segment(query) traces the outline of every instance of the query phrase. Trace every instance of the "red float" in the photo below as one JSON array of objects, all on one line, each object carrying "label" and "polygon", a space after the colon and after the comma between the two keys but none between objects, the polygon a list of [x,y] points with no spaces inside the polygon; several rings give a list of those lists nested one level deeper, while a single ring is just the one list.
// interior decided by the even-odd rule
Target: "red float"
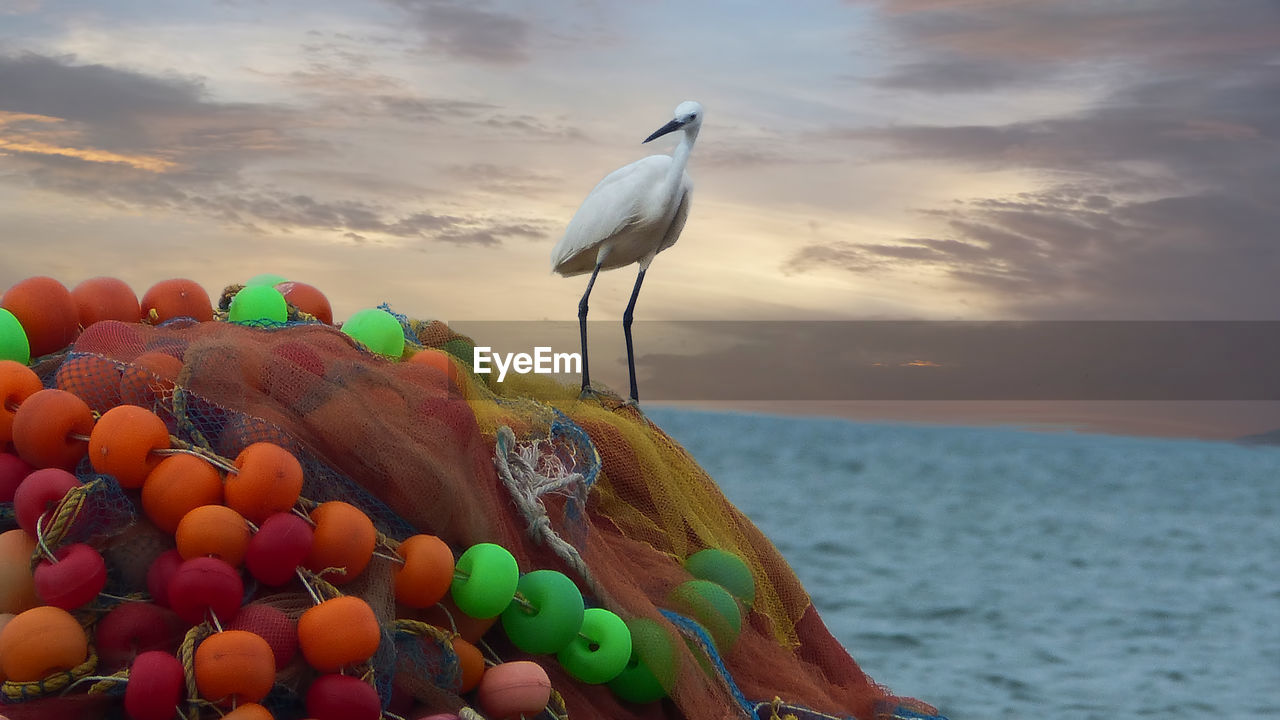
[{"label": "red float", "polygon": [[356,677],[337,674],[327,674],[319,677],[313,682],[306,696],[306,706],[308,714],[316,720],[378,720],[381,714],[381,703],[377,692],[372,686]]},{"label": "red float", "polygon": [[285,512],[272,515],[265,520],[250,540],[245,555],[245,565],[254,578],[269,586],[280,586],[289,583],[296,575],[297,568],[303,564],[311,549],[313,537],[311,526],[300,517],[292,513]]},{"label": "red float", "polygon": [[126,712],[132,720],[171,720],[177,713],[185,691],[185,673],[182,665],[175,656],[163,651],[149,651],[139,655],[131,665],[125,695],[124,703]]},{"label": "red float", "polygon": [[72,610],[86,605],[95,599],[105,586],[107,578],[106,564],[100,553],[89,545],[82,543],[77,543],[60,548],[55,552],[53,561],[45,557],[34,569],[34,582],[37,594],[46,605]]},{"label": "red float", "polygon": [[220,622],[230,623],[238,612],[244,592],[243,582],[237,570],[223,560],[210,557],[199,557],[184,561],[174,574],[168,586],[168,599],[173,610],[185,621],[193,625],[205,621],[210,614]]}]

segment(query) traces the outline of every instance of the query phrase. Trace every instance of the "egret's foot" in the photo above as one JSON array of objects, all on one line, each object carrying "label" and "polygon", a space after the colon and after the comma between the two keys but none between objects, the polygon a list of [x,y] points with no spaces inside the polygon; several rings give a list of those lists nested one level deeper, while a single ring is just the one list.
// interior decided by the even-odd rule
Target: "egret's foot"
[{"label": "egret's foot", "polygon": [[640,408],[638,399],[634,398],[619,402],[612,407],[613,412],[624,412],[634,413],[643,416],[643,410]]},{"label": "egret's foot", "polygon": [[624,400],[618,395],[606,389],[599,389],[587,386],[580,391],[579,402],[593,400],[604,409],[615,411],[625,408],[638,408],[638,401],[634,399]]}]

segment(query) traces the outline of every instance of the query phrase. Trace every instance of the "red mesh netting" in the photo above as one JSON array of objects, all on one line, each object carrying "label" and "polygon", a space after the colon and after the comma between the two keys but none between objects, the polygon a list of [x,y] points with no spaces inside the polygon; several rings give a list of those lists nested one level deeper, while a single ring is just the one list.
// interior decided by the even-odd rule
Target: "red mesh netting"
[{"label": "red mesh netting", "polygon": [[[511,550],[523,572],[550,567],[576,580],[590,604],[607,607],[625,619],[648,618],[664,627],[678,658],[669,700],[642,705],[621,702],[606,686],[585,685],[570,678],[550,656],[530,658],[511,648],[498,624],[484,639],[502,659],[534,659],[546,669],[571,718],[687,718],[701,720],[740,717],[756,702],[767,703],[759,716],[769,718],[773,699],[823,713],[869,719],[905,703],[871,681],[827,631],[792,571],[767,538],[729,502],[690,456],[635,408],[609,408],[596,401],[578,402],[574,388],[526,384],[519,399],[499,396],[463,369],[459,385],[426,364],[390,361],[366,353],[333,327],[317,324],[261,329],[219,322],[148,326],[104,321],[87,328],[48,380],[77,394],[99,411],[124,402],[150,407],[169,423],[173,435],[228,458],[254,441],[273,441],[297,453],[307,473],[302,495],[311,501],[346,500],[366,511],[381,531],[396,540],[417,532],[438,535],[458,553],[474,543],[493,542]],[[699,646],[699,636],[668,614],[672,589],[691,578],[680,561],[707,546],[725,549],[744,558],[757,583],[757,602],[747,611],[736,644],[718,659]],[[443,686],[458,666],[450,650],[426,640],[409,650],[405,642],[385,643],[374,670],[398,677],[395,684],[427,705],[455,711],[468,701]],[[539,537],[529,510],[518,507],[494,458],[523,456],[541,475],[579,476],[577,487],[540,497],[553,532],[581,555],[577,566]],[[389,628],[397,616],[438,621],[438,616],[396,608],[387,580],[389,570],[372,566],[369,577],[341,589],[367,598]],[[469,344],[435,323],[410,324],[422,344],[456,350]],[[151,535],[132,529],[106,542],[107,551],[125,565],[132,539]],[[307,600],[297,591],[263,599],[295,618]],[[150,540],[136,547],[141,567],[163,549]],[[515,446],[499,446],[501,427],[512,429]],[[0,712],[14,718],[26,716],[6,706]]]}]

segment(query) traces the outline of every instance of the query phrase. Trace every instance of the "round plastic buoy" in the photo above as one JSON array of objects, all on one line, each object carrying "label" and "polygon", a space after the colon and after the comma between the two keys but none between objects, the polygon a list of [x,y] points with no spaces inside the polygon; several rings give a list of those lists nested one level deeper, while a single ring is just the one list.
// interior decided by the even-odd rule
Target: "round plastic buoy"
[{"label": "round plastic buoy", "polygon": [[338,674],[326,674],[315,679],[306,693],[306,706],[308,714],[316,720],[378,720],[381,716],[381,703],[378,693],[373,686],[357,677]]},{"label": "round plastic buoy", "polygon": [[518,565],[511,553],[499,545],[488,543],[481,543],[467,548],[457,562],[454,579],[451,588],[451,596],[458,608],[469,617],[484,619],[495,617],[505,610],[514,596],[519,580]]},{"label": "round plastic buoy", "polygon": [[381,641],[381,629],[376,614],[366,601],[354,596],[341,596],[323,602],[304,611],[298,621],[297,630],[300,648],[306,661],[315,669],[325,673],[337,672],[345,666],[365,662],[375,654]]},{"label": "round plastic buoy", "polygon": [[408,607],[423,608],[435,605],[448,593],[452,582],[455,564],[451,549],[444,541],[433,535],[419,534],[406,538],[396,551],[405,561],[394,570],[394,590],[397,600]]},{"label": "round plastic buoy", "polygon": [[276,587],[284,585],[293,580],[297,570],[305,561],[311,549],[314,536],[311,526],[300,517],[290,512],[283,512],[272,515],[265,520],[250,540],[246,549],[245,565],[254,578],[266,585]]},{"label": "round plastic buoy", "polygon": [[193,625],[205,621],[211,614],[221,622],[230,622],[239,610],[244,592],[243,582],[238,571],[221,559],[210,557],[195,557],[183,562],[173,573],[169,580],[166,598],[173,610],[185,621]]},{"label": "round plastic buoy", "polygon": [[286,300],[280,292],[270,285],[250,285],[238,291],[232,299],[228,312],[229,321],[237,323],[251,323],[262,322],[283,323],[287,321],[288,311]]},{"label": "round plastic buoy", "polygon": [[574,638],[582,624],[584,607],[582,595],[571,579],[556,570],[537,570],[520,577],[517,590],[527,603],[513,600],[502,614],[503,628],[514,645],[522,651],[532,654],[553,654],[559,652]]},{"label": "round plastic buoy", "polygon": [[669,600],[672,609],[694,619],[708,631],[719,652],[726,653],[732,649],[741,630],[742,620],[741,610],[734,596],[722,586],[707,580],[690,580],[678,586],[670,593]]},{"label": "round plastic buoy", "polygon": [[341,331],[368,348],[372,352],[391,358],[400,358],[403,353],[405,344],[404,332],[398,320],[388,312],[375,308],[368,308],[357,311],[341,326]]},{"label": "round plastic buoy", "polygon": [[477,702],[487,715],[500,720],[516,717],[531,717],[543,710],[550,700],[551,684],[546,672],[542,667],[532,661],[513,661],[497,665],[489,669],[481,680],[477,692]]},{"label": "round plastic buoy", "polygon": [[11,360],[26,365],[30,360],[30,345],[26,333],[21,324],[13,313],[6,309],[0,308],[0,360]]},{"label": "round plastic buoy", "polygon": [[608,683],[609,688],[620,698],[629,702],[642,704],[656,701],[666,696],[675,682],[675,672],[678,657],[675,652],[670,637],[660,624],[648,618],[635,618],[627,623],[632,639],[632,652],[627,664],[619,675]]},{"label": "round plastic buoy", "polygon": [[631,634],[623,620],[610,611],[602,608],[590,608],[585,611],[581,628],[571,642],[556,655],[563,669],[579,681],[590,684],[606,683],[619,675],[628,663],[632,650]]},{"label": "round plastic buoy", "polygon": [[737,555],[718,548],[707,548],[691,555],[684,563],[685,567],[695,578],[710,581],[723,587],[749,608],[753,605],[756,591],[754,578],[745,561]]},{"label": "round plastic buoy", "polygon": [[37,594],[44,604],[68,610],[74,610],[94,600],[105,587],[107,580],[107,568],[102,555],[88,544],[77,543],[61,547],[55,553],[56,560],[42,559],[34,569],[33,578]]},{"label": "round plastic buoy", "polygon": [[18,614],[6,624],[0,634],[0,672],[12,682],[28,682],[40,680],[54,673],[68,670],[83,663],[88,653],[88,640],[79,622],[66,610],[50,606],[39,606]]},{"label": "round plastic buoy", "polygon": [[276,673],[274,654],[266,640],[252,632],[240,630],[228,630],[209,635],[196,647],[193,664],[195,682],[201,697],[212,702],[236,704],[248,702],[257,703],[267,695],[274,684]]},{"label": "round plastic buoy", "polygon": [[126,688],[124,704],[127,715],[134,720],[170,720],[178,712],[185,693],[185,675],[183,666],[174,655],[163,651],[147,651],[137,656],[131,665]]}]

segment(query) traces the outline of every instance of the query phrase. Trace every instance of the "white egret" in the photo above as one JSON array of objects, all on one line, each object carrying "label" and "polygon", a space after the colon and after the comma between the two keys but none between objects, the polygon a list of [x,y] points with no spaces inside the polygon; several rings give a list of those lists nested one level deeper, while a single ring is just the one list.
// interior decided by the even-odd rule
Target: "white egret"
[{"label": "white egret", "polygon": [[636,263],[640,267],[623,319],[630,378],[630,399],[634,404],[638,398],[631,329],[635,303],[646,272],[656,254],[672,246],[678,239],[688,215],[692,185],[686,167],[703,118],[703,108],[698,102],[686,101],[675,107],[674,118],[645,139],[642,144],[677,130],[683,130],[683,136],[672,155],[651,155],[612,172],[593,189],[573,217],[551,255],[553,271],[567,277],[591,272],[591,276],[579,304],[582,365],[582,392],[590,393],[586,322],[589,295],[599,272]]}]

